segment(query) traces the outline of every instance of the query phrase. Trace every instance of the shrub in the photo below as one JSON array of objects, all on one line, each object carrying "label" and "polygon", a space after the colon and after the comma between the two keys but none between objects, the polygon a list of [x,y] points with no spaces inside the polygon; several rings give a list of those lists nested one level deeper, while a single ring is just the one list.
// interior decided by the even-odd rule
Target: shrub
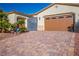
[{"label": "shrub", "polygon": [[27,30],[27,28],[23,27],[24,28],[19,28],[19,32],[26,32]]}]

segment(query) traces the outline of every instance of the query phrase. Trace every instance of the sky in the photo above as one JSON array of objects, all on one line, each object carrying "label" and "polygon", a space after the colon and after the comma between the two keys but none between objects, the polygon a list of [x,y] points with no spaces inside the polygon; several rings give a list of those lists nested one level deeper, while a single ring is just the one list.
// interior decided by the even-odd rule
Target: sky
[{"label": "sky", "polygon": [[51,4],[49,3],[0,3],[0,9],[1,9],[6,12],[10,12],[14,10],[18,12],[20,12],[26,14],[33,14],[48,6],[49,5]]}]

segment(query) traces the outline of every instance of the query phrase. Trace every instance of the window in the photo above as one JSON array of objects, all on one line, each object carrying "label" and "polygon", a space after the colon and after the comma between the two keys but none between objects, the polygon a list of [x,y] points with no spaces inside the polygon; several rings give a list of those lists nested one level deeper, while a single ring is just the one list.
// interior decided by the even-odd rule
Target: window
[{"label": "window", "polygon": [[40,21],[40,16],[39,19]]},{"label": "window", "polygon": [[56,17],[52,17],[52,19],[56,19]]},{"label": "window", "polygon": [[66,16],[66,18],[73,18],[71,17],[73,16],[70,15]]},{"label": "window", "polygon": [[64,16],[59,16],[61,17],[57,17],[60,18],[64,18]]},{"label": "window", "polygon": [[17,22],[19,19],[20,18],[17,18]]},{"label": "window", "polygon": [[47,20],[51,19],[49,18],[49,17],[45,19]]}]

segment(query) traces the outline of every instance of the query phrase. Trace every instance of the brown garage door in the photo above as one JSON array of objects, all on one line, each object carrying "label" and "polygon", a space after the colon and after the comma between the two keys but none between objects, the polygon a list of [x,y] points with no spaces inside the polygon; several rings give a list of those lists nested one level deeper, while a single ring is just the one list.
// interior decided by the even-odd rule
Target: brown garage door
[{"label": "brown garage door", "polygon": [[45,16],[45,30],[48,31],[67,31],[71,29],[71,27],[73,31],[73,13],[66,13],[64,14],[52,15]]}]

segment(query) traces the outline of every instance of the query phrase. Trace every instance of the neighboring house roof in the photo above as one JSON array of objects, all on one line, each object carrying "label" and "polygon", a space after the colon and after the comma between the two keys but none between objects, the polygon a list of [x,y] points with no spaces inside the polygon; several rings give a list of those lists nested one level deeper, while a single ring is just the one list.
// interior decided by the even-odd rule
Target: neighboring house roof
[{"label": "neighboring house roof", "polygon": [[33,15],[29,14],[24,14],[20,12],[14,11],[10,12],[7,12],[7,14],[10,14],[15,13],[16,14],[25,16],[30,17]]},{"label": "neighboring house roof", "polygon": [[55,3],[53,4],[53,3],[48,6],[44,8],[38,12],[37,12],[33,15],[36,15],[44,11],[53,6],[57,4],[60,5],[65,5],[72,6],[79,7],[79,3]]}]

